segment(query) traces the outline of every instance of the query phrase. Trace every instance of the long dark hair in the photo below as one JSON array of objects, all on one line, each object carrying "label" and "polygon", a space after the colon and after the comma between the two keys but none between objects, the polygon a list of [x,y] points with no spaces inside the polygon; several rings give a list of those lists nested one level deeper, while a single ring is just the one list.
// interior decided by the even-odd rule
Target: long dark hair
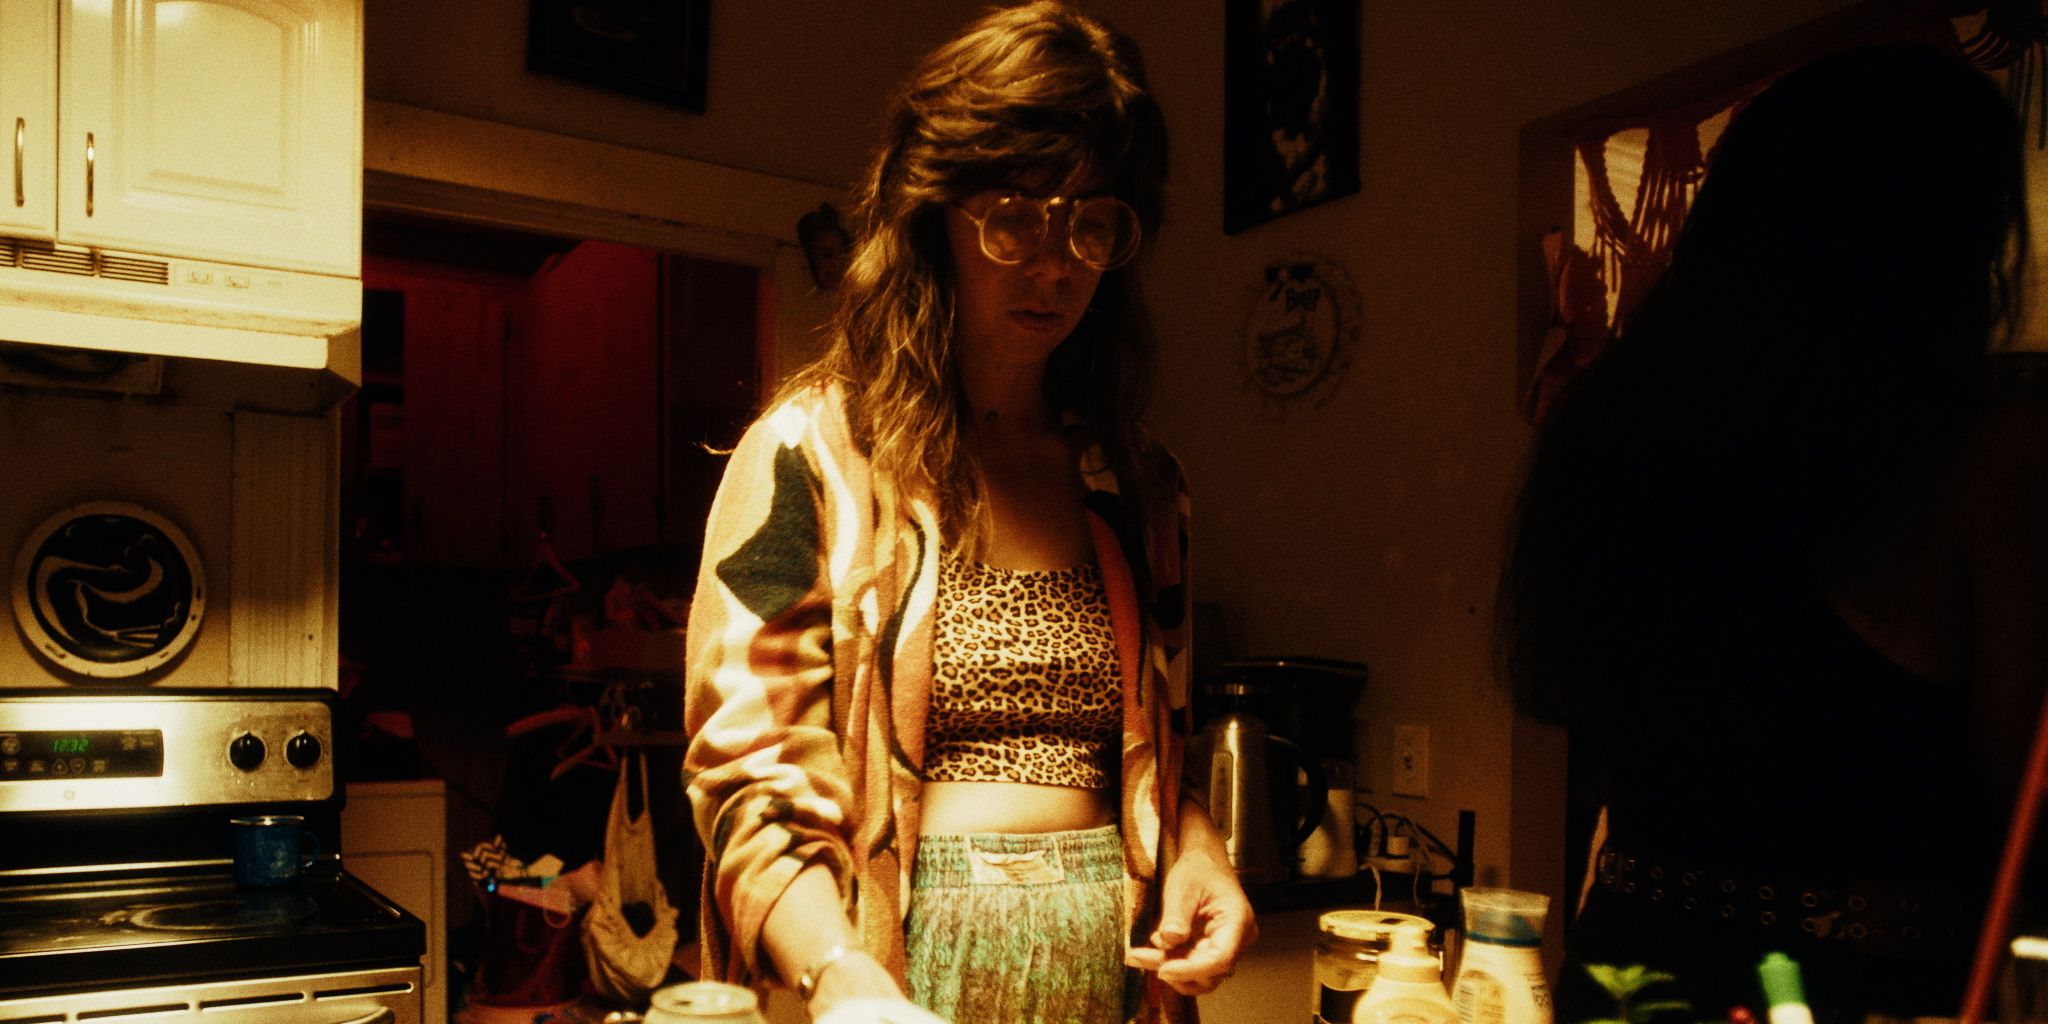
[{"label": "long dark hair", "polygon": [[[852,433],[880,473],[935,500],[948,530],[971,542],[984,520],[979,479],[970,449],[959,443],[964,404],[954,366],[953,270],[944,227],[944,205],[984,189],[1008,187],[1033,174],[1106,174],[1112,192],[1134,208],[1148,240],[1162,220],[1167,156],[1164,120],[1148,89],[1141,55],[1129,37],[1063,3],[1044,1],[993,11],[923,59],[888,107],[881,146],[871,162],[858,205],[859,234],[821,360],[793,380],[786,392],[829,380],[844,385]],[[1157,484],[1139,423],[1153,379],[1153,335],[1133,264],[1104,273],[1089,312],[1047,362],[1045,396],[1056,408],[1082,411],[1121,481],[1140,492]]]},{"label": "long dark hair", "polygon": [[1568,389],[1540,432],[1515,515],[1498,607],[1502,663],[1523,708],[1557,721],[1597,712],[1650,670],[1700,656],[1835,581],[1878,517],[1914,499],[1983,406],[1989,352],[2010,339],[2027,236],[2019,132],[2010,106],[1992,83],[1961,60],[1920,45],[1896,44],[1839,52],[1777,80],[1734,117],[1675,247],[1670,268],[1640,305],[1623,337]]}]

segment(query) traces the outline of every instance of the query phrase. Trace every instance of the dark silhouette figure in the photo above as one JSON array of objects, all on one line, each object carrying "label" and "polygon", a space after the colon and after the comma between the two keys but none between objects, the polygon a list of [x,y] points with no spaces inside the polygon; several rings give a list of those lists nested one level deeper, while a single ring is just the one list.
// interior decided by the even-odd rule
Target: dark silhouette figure
[{"label": "dark silhouette figure", "polygon": [[1566,390],[1539,437],[1518,506],[1500,603],[1502,656],[1522,708],[1570,726],[1575,800],[1607,808],[1608,830],[1587,902],[1568,932],[1556,1013],[1561,1024],[1616,1014],[1581,965],[1647,963],[1679,979],[1640,997],[1688,999],[1691,1020],[1721,1018],[1733,1004],[1764,1010],[1754,967],[1765,951],[1782,948],[1801,961],[1821,1020],[1860,1020],[1865,1013],[1954,1015],[2048,664],[2048,403],[1999,388],[1999,352],[2014,332],[2026,238],[2021,148],[2013,111],[1994,85],[1958,58],[1902,43],[1837,53],[1790,73],[1759,94],[1731,123],[1665,272],[1619,341]]}]

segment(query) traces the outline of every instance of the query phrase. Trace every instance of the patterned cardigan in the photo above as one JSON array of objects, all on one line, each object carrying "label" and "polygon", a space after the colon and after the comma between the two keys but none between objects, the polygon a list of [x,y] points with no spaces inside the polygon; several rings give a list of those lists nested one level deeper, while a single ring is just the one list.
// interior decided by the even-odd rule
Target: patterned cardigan
[{"label": "patterned cardigan", "polygon": [[[925,720],[931,676],[931,630],[941,533],[933,505],[878,478],[852,442],[837,388],[820,388],[782,403],[751,425],[733,454],[708,520],[703,558],[688,625],[685,714],[690,741],[683,771],[706,858],[701,897],[703,977],[761,988],[775,973],[759,947],[763,923],[776,900],[801,869],[816,861],[832,870],[865,947],[901,981],[905,973],[904,929],[918,835]],[[1125,681],[1121,753],[1120,794],[1128,936],[1148,936],[1158,913],[1162,877],[1178,852],[1179,782],[1189,719],[1187,501],[1177,463],[1159,453],[1171,506],[1147,510],[1143,539],[1098,448],[1088,444],[1081,460],[1093,546],[1106,586]],[[1193,1006],[1150,977],[1141,1021],[1189,1020]],[[1151,592],[1140,599],[1133,562],[1148,566]]]}]

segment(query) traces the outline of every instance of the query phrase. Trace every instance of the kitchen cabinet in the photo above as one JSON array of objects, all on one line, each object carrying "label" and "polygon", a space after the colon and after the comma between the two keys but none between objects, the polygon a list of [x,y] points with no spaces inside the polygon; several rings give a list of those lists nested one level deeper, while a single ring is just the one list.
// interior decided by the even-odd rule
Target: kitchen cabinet
[{"label": "kitchen cabinet", "polygon": [[[0,197],[0,232],[69,245],[355,278],[359,269],[362,41],[360,0],[7,0],[0,8],[0,127],[11,147]],[[286,287],[260,275],[239,277],[241,287]],[[232,274],[223,274],[218,287],[238,287]]]},{"label": "kitchen cabinet", "polygon": [[0,194],[0,231],[44,239],[55,237],[56,105],[57,0],[9,0],[0,6],[0,128],[10,148],[5,192]]},{"label": "kitchen cabinet", "polygon": [[341,823],[342,858],[345,869],[419,918],[426,926],[427,950],[423,962],[423,1024],[445,1024],[448,1018],[446,965],[448,858],[445,823],[446,784],[439,778],[397,781],[348,783]]}]

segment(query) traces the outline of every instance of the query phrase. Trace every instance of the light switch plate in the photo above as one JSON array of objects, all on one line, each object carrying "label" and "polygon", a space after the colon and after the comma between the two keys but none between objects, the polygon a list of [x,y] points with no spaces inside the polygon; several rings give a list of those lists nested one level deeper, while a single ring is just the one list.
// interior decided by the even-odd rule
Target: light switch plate
[{"label": "light switch plate", "polygon": [[1391,791],[1394,795],[1415,798],[1427,798],[1429,786],[1429,732],[1427,726],[1404,724],[1394,727],[1394,767]]}]

